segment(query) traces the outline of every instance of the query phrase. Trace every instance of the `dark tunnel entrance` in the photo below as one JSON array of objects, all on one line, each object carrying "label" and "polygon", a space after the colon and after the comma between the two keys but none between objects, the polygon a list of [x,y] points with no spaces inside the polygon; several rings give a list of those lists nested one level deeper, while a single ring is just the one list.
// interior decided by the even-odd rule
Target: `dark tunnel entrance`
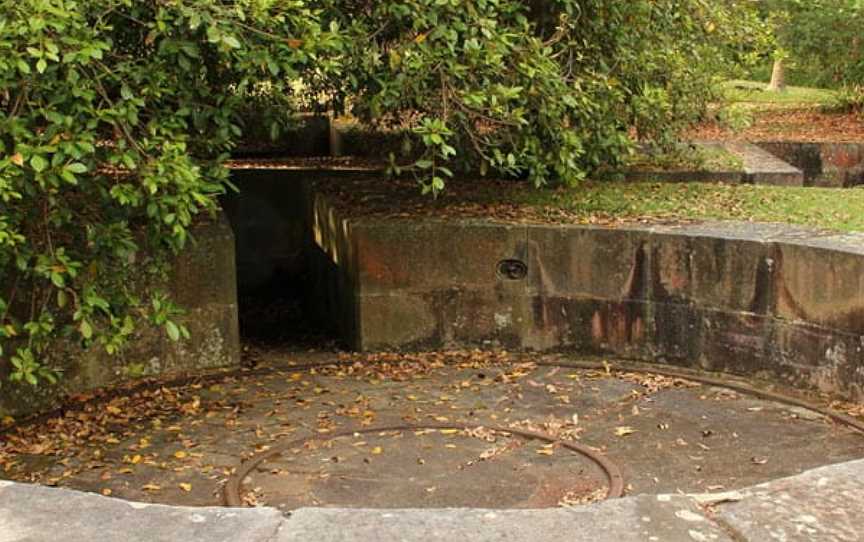
[{"label": "dark tunnel entrance", "polygon": [[246,345],[272,346],[301,350],[334,347],[334,340],[325,323],[315,316],[314,305],[316,301],[313,272],[309,256],[313,241],[309,225],[307,199],[308,179],[297,171],[273,169],[235,169],[232,173],[232,180],[240,190],[223,196],[222,205],[231,223],[235,238],[240,324],[241,337]]}]

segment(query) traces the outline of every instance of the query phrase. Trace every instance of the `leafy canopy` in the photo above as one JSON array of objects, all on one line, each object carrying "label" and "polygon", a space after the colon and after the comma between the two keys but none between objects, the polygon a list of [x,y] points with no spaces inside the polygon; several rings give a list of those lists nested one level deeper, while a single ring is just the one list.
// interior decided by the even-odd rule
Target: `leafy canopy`
[{"label": "leafy canopy", "polygon": [[773,28],[779,53],[789,59],[793,74],[797,80],[810,86],[834,88],[864,84],[864,46],[862,32],[864,25],[864,0],[758,0],[758,7],[761,15]]},{"label": "leafy canopy", "polygon": [[[438,192],[457,168],[526,176],[537,185],[552,181],[575,183],[602,165],[618,162],[638,138],[667,145],[681,128],[701,116],[716,78],[752,52],[751,11],[708,0],[317,0],[0,0],[0,371],[32,384],[55,377],[45,352],[57,336],[116,353],[144,321],[161,326],[173,340],[188,334],[178,320],[180,311],[158,287],[132,288],[130,277],[151,277],[145,284],[158,284],[172,253],[182,249],[197,216],[216,210],[219,196],[230,186],[224,161],[243,136],[241,115],[251,96],[289,97],[302,92],[329,108],[350,112],[365,123],[400,126],[416,134],[421,157],[410,166],[426,191]],[[278,112],[269,122],[278,123],[286,112]]]}]

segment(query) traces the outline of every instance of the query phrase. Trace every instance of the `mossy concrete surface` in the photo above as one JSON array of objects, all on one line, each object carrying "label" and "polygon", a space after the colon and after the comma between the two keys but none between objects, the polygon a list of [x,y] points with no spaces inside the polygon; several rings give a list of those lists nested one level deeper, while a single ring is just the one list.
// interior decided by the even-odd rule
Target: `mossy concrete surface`
[{"label": "mossy concrete surface", "polygon": [[42,382],[38,387],[4,382],[0,394],[0,414],[12,416],[27,415],[57,406],[69,395],[83,392],[100,387],[112,386],[137,377],[171,374],[240,364],[240,347],[233,231],[222,213],[216,217],[202,222],[191,231],[194,239],[175,260],[168,287],[174,299],[186,312],[179,320],[190,330],[191,339],[175,342],[169,339],[164,330],[141,324],[121,354],[110,356],[98,344],[84,350],[78,343],[58,339],[48,353],[50,363],[62,369],[62,377],[56,386]]},{"label": "mossy concrete surface", "polygon": [[800,169],[761,147],[753,144],[740,142],[696,142],[695,149],[708,156],[724,156],[728,158],[714,158],[715,163],[697,164],[683,164],[676,167],[647,168],[636,168],[626,171],[623,175],[630,182],[688,182],[767,185],[782,186],[802,186],[804,182],[804,174]]},{"label": "mossy concrete surface", "polygon": [[758,146],[803,170],[805,186],[832,187],[850,187],[864,184],[864,143],[826,143],[804,142],[760,142]]}]

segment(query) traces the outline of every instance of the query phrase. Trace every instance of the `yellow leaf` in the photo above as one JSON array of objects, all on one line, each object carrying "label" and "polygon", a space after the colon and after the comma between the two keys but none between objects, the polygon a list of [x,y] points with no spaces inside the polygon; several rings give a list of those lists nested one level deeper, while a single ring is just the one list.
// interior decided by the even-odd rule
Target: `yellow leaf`
[{"label": "yellow leaf", "polygon": [[615,429],[615,435],[621,437],[626,436],[632,434],[636,432],[636,430],[629,426],[620,426]]},{"label": "yellow leaf", "polygon": [[548,448],[544,447],[536,450],[536,453],[542,455],[550,456],[554,454],[554,450],[552,448]]},{"label": "yellow leaf", "polygon": [[457,429],[440,429],[439,432],[446,435],[455,434],[459,432],[459,430]]},{"label": "yellow leaf", "polygon": [[159,491],[161,490],[161,486],[154,484],[147,484],[141,487],[141,489],[147,491]]},{"label": "yellow leaf", "polygon": [[15,153],[11,158],[12,163],[18,166],[23,166],[24,162],[24,159],[21,153]]},{"label": "yellow leaf", "polygon": [[141,462],[142,458],[142,456],[138,454],[135,454],[130,460],[131,463],[133,464],[137,464]]},{"label": "yellow leaf", "polygon": [[187,457],[188,456],[187,452],[181,450],[174,453],[174,457],[178,459],[183,459]]},{"label": "yellow leaf", "polygon": [[383,448],[379,446],[372,448],[371,453],[374,455],[379,455],[383,453]]},{"label": "yellow leaf", "polygon": [[426,39],[428,35],[428,32],[417,35],[414,39],[415,43],[419,44],[423,43]]},{"label": "yellow leaf", "polygon": [[122,410],[121,409],[117,407],[112,405],[107,405],[106,409],[109,413],[114,415],[118,415],[122,414]]},{"label": "yellow leaf", "polygon": [[106,488],[101,491],[101,494],[105,496],[109,496],[112,494],[112,490],[108,488]]},{"label": "yellow leaf", "polygon": [[192,485],[189,483],[179,483],[178,485],[182,490],[186,492],[190,492],[192,489]]}]

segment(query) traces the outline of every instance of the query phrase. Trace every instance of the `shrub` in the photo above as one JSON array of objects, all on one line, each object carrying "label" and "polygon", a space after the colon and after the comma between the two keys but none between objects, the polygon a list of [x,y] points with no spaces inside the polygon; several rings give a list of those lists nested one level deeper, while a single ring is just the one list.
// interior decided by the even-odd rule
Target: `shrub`
[{"label": "shrub", "polygon": [[410,167],[427,191],[440,191],[454,166],[528,177],[537,185],[552,181],[575,183],[602,165],[618,162],[637,138],[668,145],[679,129],[698,117],[711,95],[711,80],[748,51],[748,11],[704,0],[533,0],[232,0],[0,0],[0,368],[29,383],[53,376],[41,355],[57,335],[116,352],[143,321],[162,326],[173,340],[186,334],[175,318],[180,311],[162,291],[135,292],[127,286],[132,272],[163,276],[171,254],[183,248],[195,217],[217,209],[217,198],[230,183],[223,162],[240,139],[252,98],[267,106],[267,131],[276,133],[296,104],[315,102],[337,109],[348,109],[368,124],[399,124],[416,134],[423,155]]}]

